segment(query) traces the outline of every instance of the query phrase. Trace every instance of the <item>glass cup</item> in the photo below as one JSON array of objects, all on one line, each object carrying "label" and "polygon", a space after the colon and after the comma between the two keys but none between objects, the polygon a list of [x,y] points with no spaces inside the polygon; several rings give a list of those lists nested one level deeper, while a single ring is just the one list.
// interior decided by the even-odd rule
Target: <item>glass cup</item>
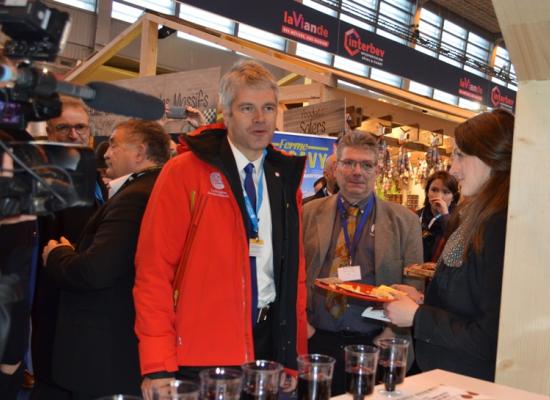
[{"label": "glass cup", "polygon": [[218,367],[204,370],[199,373],[201,384],[201,398],[204,400],[239,400],[241,394],[241,390],[243,374],[241,370],[230,368]]},{"label": "glass cup", "polygon": [[157,387],[153,387],[152,394],[152,400],[199,400],[199,386],[193,382],[180,380],[173,380],[163,385]]},{"label": "glass cup", "polygon": [[365,397],[373,393],[374,389],[377,365],[378,364],[379,348],[374,346],[366,345],[349,345],[344,347],[345,355],[345,370],[346,392],[352,395],[354,400],[361,400]]},{"label": "glass cup", "polygon": [[297,392],[298,400],[328,400],[331,396],[331,386],[334,367],[335,359],[326,355],[318,354],[307,354],[298,356],[298,385]]},{"label": "glass cup", "polygon": [[256,360],[242,365],[243,374],[242,400],[276,400],[278,397],[279,386],[281,373],[283,369],[282,365],[276,362],[264,360]]},{"label": "glass cup", "polygon": [[400,391],[396,391],[396,386],[404,381],[407,365],[407,358],[409,343],[408,339],[398,338],[391,338],[389,339],[382,339],[377,342],[380,351],[379,356],[377,380],[383,382],[385,387],[380,393],[389,397],[395,397],[401,395]]}]

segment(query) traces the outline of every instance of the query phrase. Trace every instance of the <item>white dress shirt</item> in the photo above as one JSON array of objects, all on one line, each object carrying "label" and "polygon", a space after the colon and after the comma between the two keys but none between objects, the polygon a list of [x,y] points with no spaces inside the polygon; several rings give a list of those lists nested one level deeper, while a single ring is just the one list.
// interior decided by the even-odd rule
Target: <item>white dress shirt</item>
[{"label": "white dress shirt", "polygon": [[[264,242],[263,250],[260,256],[256,257],[257,280],[258,294],[258,308],[264,307],[275,300],[276,296],[276,292],[274,279],[273,262],[272,230],[271,211],[267,184],[264,171],[262,178],[263,182],[263,196],[262,203],[257,213],[259,221],[259,239]],[[253,178],[257,195],[259,199],[258,186],[260,168],[263,168],[262,163],[262,156],[254,161],[248,160],[234,145],[228,138],[238,169],[242,187],[244,192],[244,184],[245,174],[244,169],[250,162],[254,165]]]},{"label": "white dress shirt", "polygon": [[128,174],[117,178],[110,180],[107,185],[108,187],[108,198],[111,198],[117,192],[130,176],[132,174]]}]

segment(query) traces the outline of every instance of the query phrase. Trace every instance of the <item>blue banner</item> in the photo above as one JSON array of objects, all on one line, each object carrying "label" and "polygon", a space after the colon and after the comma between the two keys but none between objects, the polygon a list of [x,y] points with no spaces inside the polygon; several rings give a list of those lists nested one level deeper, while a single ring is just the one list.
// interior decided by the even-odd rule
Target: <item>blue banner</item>
[{"label": "blue banner", "polygon": [[335,137],[279,132],[275,132],[272,142],[273,146],[288,153],[307,157],[305,174],[302,183],[303,198],[314,194],[314,190],[313,185],[316,180],[323,176],[323,171],[326,159],[334,152]]}]

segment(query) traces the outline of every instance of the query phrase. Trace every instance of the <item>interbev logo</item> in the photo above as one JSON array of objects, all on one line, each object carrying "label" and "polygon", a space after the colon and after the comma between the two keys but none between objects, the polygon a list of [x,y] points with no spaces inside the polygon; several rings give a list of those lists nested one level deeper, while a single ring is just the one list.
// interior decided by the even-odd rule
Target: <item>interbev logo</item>
[{"label": "interbev logo", "polygon": [[368,43],[363,42],[362,38],[355,28],[352,28],[345,32],[344,39],[344,47],[347,53],[352,57],[354,57],[361,53],[361,57],[364,61],[368,61],[377,65],[382,65],[385,52],[385,50],[378,47],[372,42]]},{"label": "interbev logo", "polygon": [[502,95],[498,86],[494,86],[492,90],[491,91],[491,102],[493,106],[493,107],[497,108],[498,107],[502,107],[508,109],[513,109],[514,105],[514,99],[512,99],[505,95]]}]

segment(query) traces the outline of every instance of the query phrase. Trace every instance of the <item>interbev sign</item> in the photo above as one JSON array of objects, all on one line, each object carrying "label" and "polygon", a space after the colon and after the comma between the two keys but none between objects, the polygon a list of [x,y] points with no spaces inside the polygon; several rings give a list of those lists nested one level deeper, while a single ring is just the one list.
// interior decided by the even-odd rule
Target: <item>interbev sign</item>
[{"label": "interbev sign", "polygon": [[[291,0],[280,0],[261,3],[261,13],[258,12],[258,2],[254,0],[241,0],[236,8],[233,2],[225,0],[185,0],[186,3],[285,37],[361,63],[365,64],[438,89],[454,95],[459,95],[495,108],[500,107],[514,110],[516,93],[503,86],[420,52],[404,44],[399,43],[348,23]],[[464,81],[469,81],[466,88]]]}]

